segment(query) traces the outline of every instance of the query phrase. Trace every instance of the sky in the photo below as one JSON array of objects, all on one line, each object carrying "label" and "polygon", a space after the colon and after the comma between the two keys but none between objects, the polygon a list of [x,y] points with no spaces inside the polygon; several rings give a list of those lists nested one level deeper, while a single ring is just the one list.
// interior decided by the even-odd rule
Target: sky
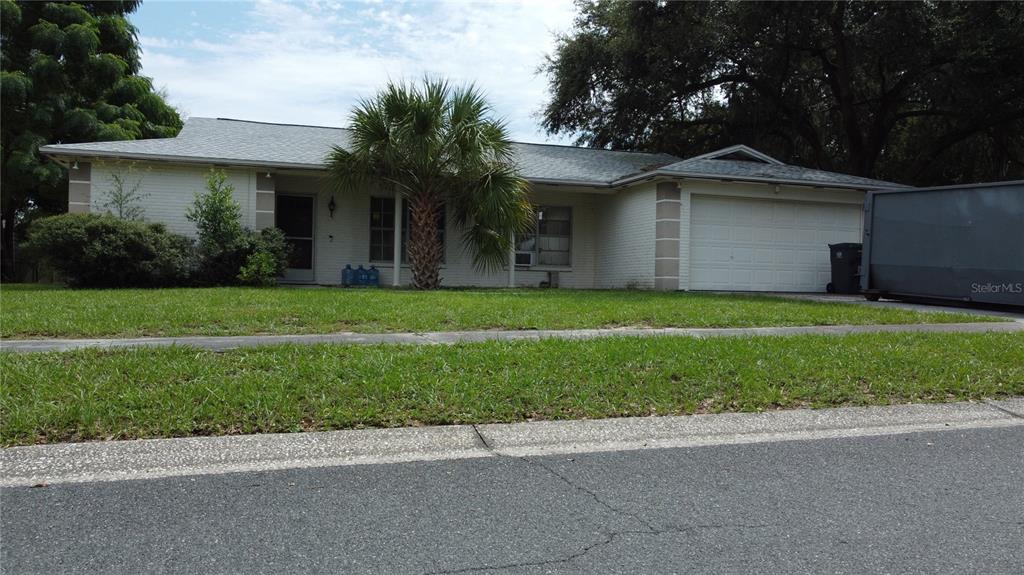
[{"label": "sky", "polygon": [[360,98],[370,97],[389,80],[417,80],[426,74],[460,83],[475,83],[486,95],[497,116],[505,120],[515,141],[568,143],[568,136],[546,136],[537,117],[546,99],[547,78],[537,70],[553,50],[556,34],[570,31],[575,12],[571,0],[470,2],[455,0],[322,1],[292,2],[261,0],[251,2],[146,0],[131,19],[140,32],[143,71],[185,116],[222,117],[271,122],[335,126],[346,126],[350,111]]}]

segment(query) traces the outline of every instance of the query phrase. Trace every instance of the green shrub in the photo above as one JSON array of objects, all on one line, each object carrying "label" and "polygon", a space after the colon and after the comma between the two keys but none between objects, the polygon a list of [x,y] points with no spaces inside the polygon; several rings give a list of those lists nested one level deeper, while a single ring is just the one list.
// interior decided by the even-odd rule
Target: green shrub
[{"label": "green shrub", "polygon": [[271,286],[275,284],[278,276],[275,259],[272,254],[264,251],[256,251],[250,255],[246,263],[241,269],[238,278],[244,285],[263,286]]},{"label": "green shrub", "polygon": [[267,228],[256,234],[254,239],[255,245],[255,251],[265,253],[271,256],[273,263],[274,275],[277,277],[283,275],[288,266],[289,257],[291,252],[291,248],[286,239],[283,231],[275,227],[276,228]]},{"label": "green shrub", "polygon": [[207,191],[202,194],[196,193],[193,205],[186,212],[186,218],[196,225],[198,236],[198,246],[200,261],[196,279],[202,283],[217,285],[230,285],[236,283],[239,272],[251,252],[251,241],[241,223],[241,208],[233,197],[234,187],[228,183],[226,174],[222,170],[211,169],[206,178]]},{"label": "green shrub", "polygon": [[207,191],[203,194],[196,194],[193,205],[186,213],[186,217],[195,224],[198,232],[200,262],[196,280],[206,284],[217,285],[232,285],[240,282],[251,285],[272,285],[286,268],[289,248],[282,232],[274,227],[258,233],[243,227],[241,221],[241,208],[233,197],[233,187],[228,183],[226,174],[220,170],[212,169],[207,176]]},{"label": "green shrub", "polygon": [[182,285],[187,283],[195,266],[194,248],[190,239],[168,232],[164,225],[118,219],[110,215],[86,214],[64,214],[39,220],[31,225],[28,235],[27,246],[31,252],[57,270],[69,285],[77,287],[148,287]]},{"label": "green shrub", "polygon": [[244,231],[241,221],[241,208],[233,197],[234,187],[227,182],[227,174],[223,170],[211,169],[206,178],[207,191],[203,194],[196,193],[193,205],[186,212],[186,218],[195,224],[199,238],[199,247],[201,252],[216,251],[231,247],[242,238]]},{"label": "green shrub", "polygon": [[281,230],[276,228],[263,229],[259,234],[251,233],[252,250],[238,275],[238,280],[247,285],[267,286],[274,285],[287,268],[288,257],[290,249]]}]

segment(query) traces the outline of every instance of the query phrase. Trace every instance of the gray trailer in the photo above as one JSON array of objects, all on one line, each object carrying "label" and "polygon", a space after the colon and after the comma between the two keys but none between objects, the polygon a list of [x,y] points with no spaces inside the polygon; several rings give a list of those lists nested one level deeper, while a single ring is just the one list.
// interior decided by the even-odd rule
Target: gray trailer
[{"label": "gray trailer", "polygon": [[1024,180],[971,185],[868,192],[865,201],[865,212],[861,288],[867,298],[873,300],[885,297],[900,299],[934,300],[995,305],[1024,306]]}]

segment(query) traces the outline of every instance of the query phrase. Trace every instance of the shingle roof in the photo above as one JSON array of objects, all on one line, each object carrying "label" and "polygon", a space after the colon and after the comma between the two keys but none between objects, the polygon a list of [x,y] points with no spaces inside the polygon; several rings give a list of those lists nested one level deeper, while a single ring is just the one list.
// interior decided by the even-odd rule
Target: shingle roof
[{"label": "shingle roof", "polygon": [[[40,148],[43,153],[65,154],[76,152],[169,160],[173,159],[212,162],[239,162],[248,165],[265,165],[271,167],[320,168],[334,145],[345,146],[348,142],[348,130],[342,128],[276,124],[223,119],[190,118],[176,138],[52,145]],[[679,160],[671,155],[599,150],[579,147],[516,143],[516,157],[524,177],[534,181],[574,182],[605,186],[615,180]]]},{"label": "shingle roof", "polygon": [[821,185],[834,185],[838,184],[869,189],[902,187],[890,182],[785,164],[780,165],[750,161],[722,159],[688,159],[659,168],[658,173],[666,175],[673,175],[706,177],[717,176],[739,180],[756,181],[772,181],[802,183]]},{"label": "shingle roof", "polygon": [[[99,156],[188,162],[221,163],[278,168],[321,169],[333,145],[347,146],[349,131],[342,128],[267,123],[236,120],[192,117],[188,120],[180,133],[175,138],[48,145],[40,148],[41,153],[57,156]],[[604,187],[617,185],[647,177],[668,176],[759,181],[864,188],[893,188],[896,184],[795,166],[766,164],[759,162],[709,158],[713,153],[686,160],[666,154],[615,151],[569,146],[516,143],[516,159],[524,178],[539,183],[573,184]]]}]

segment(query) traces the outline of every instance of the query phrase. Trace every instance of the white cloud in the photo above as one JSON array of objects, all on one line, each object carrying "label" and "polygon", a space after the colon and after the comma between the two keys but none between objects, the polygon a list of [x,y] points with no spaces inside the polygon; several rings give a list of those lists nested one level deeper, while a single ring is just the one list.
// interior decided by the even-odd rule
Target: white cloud
[{"label": "white cloud", "polygon": [[487,95],[498,114],[507,120],[516,140],[548,141],[534,116],[546,97],[546,78],[535,72],[554,47],[554,33],[568,30],[575,12],[570,1],[470,3],[450,0],[419,5],[411,3],[327,3],[295,4],[263,1],[251,6],[246,16],[247,28],[217,35],[203,34],[201,39],[160,38],[142,34],[144,73],[154,78],[155,85],[167,87],[171,101],[192,115],[230,117],[265,121],[344,126],[351,107],[360,98],[370,96],[389,79],[416,79],[426,74],[448,78],[459,83],[475,82]]}]

